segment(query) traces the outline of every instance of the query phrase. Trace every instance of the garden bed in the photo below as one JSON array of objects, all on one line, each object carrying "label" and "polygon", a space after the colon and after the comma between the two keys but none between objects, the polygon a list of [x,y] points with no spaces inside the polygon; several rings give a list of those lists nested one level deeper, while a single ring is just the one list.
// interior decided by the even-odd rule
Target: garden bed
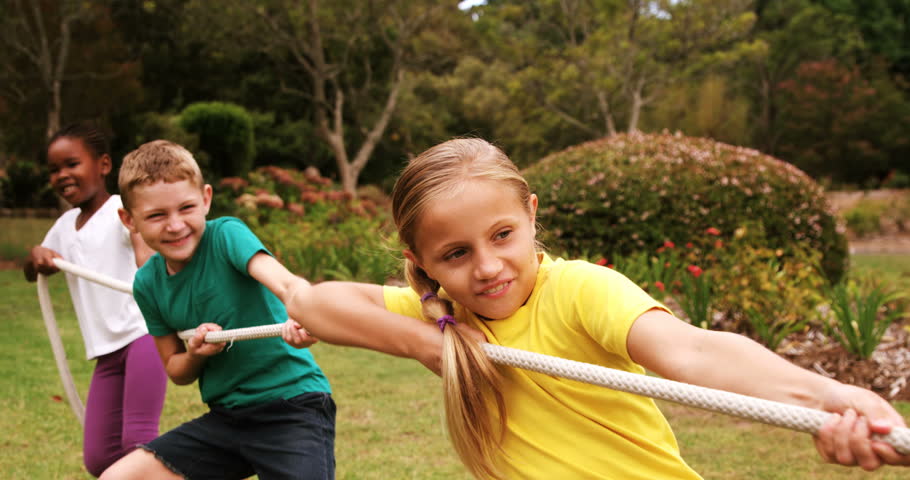
[{"label": "garden bed", "polygon": [[785,340],[777,350],[780,355],[797,365],[841,382],[870,389],[889,400],[910,401],[910,387],[907,380],[910,375],[910,333],[904,324],[892,324],[869,360],[858,360],[838,343],[817,330],[792,335]]}]

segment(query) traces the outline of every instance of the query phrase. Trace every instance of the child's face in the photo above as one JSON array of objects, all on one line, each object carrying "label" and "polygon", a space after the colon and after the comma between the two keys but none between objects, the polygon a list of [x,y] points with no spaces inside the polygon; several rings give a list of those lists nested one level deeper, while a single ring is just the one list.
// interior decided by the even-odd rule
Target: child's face
[{"label": "child's face", "polygon": [[187,179],[174,182],[159,182],[134,188],[129,197],[131,207],[129,211],[121,210],[121,220],[133,233],[139,233],[148,246],[157,251],[165,258],[169,273],[174,274],[181,270],[188,264],[200,242],[204,231],[206,218],[211,203],[212,191],[210,184],[200,188]]},{"label": "child's face", "polygon": [[83,207],[99,194],[107,191],[104,181],[105,177],[111,170],[111,160],[107,154],[95,158],[80,138],[62,137],[57,139],[48,147],[47,160],[50,173],[50,182],[55,191],[70,204],[79,207]]},{"label": "child's face", "polygon": [[535,216],[538,199],[533,195],[525,206],[513,191],[498,184],[486,181],[468,183],[463,190],[452,197],[430,202],[418,223],[415,238],[416,252],[405,251],[405,255],[424,269],[429,276],[437,281],[454,300],[473,312],[486,318],[497,319],[508,317],[524,304],[534,288],[539,263],[535,248]]}]

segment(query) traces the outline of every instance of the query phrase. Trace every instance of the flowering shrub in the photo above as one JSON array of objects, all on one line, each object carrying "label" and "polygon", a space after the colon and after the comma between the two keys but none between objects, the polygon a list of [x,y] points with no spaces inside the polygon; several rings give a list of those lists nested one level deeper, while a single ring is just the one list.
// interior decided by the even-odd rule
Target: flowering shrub
[{"label": "flowering shrub", "polygon": [[336,279],[368,281],[374,283],[383,283],[400,269],[401,260],[397,257],[396,240],[384,195],[375,190],[366,191],[357,199],[336,187],[329,179],[322,177],[316,169],[310,168],[304,171],[268,166],[253,170],[246,178],[230,177],[220,180],[213,202],[213,215],[232,215],[243,219],[263,242],[291,271],[312,281]]},{"label": "flowering shrub", "polygon": [[844,271],[847,255],[846,241],[828,207],[821,188],[798,168],[754,150],[722,144],[709,139],[684,137],[679,135],[634,133],[618,135],[579,145],[549,156],[523,172],[540,199],[539,221],[543,227],[540,238],[549,248],[573,257],[583,252],[596,252],[608,258],[651,249],[669,239],[679,245],[704,241],[705,233],[715,242],[728,242],[736,229],[747,222],[759,222],[766,234],[756,248],[781,249],[788,255],[794,246],[802,246],[821,253],[823,269],[832,280],[840,279]]},{"label": "flowering shrub", "polygon": [[822,293],[826,280],[819,270],[820,252],[798,246],[791,246],[791,251],[752,246],[765,243],[759,240],[764,234],[758,226],[742,227],[735,231],[730,245],[724,249],[724,255],[717,255],[717,262],[712,270],[714,277],[716,307],[724,319],[725,329],[751,335],[773,350],[786,336],[802,329],[817,318],[816,309],[823,302]]}]

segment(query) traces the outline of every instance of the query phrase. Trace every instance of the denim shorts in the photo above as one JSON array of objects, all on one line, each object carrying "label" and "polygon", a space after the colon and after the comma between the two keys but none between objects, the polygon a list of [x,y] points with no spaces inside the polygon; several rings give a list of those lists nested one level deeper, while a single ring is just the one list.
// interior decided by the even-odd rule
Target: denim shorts
[{"label": "denim shorts", "polygon": [[330,394],[322,392],[310,392],[288,399],[280,399],[259,405],[230,409],[213,406],[209,412],[166,433],[141,447],[151,452],[169,469],[190,480],[205,479],[243,479],[257,474],[261,480],[295,479],[318,480],[330,480],[334,478],[335,467],[334,446],[336,407]]}]

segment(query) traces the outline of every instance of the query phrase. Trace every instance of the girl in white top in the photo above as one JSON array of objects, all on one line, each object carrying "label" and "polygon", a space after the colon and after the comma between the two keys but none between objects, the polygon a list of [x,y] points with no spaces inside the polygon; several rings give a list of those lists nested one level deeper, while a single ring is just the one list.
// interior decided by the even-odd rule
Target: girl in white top
[{"label": "girl in white top", "polygon": [[[87,359],[97,359],[87,399],[83,451],[84,463],[89,473],[97,477],[111,464],[137,446],[156,437],[166,389],[166,377],[152,339],[148,334],[144,320],[132,296],[67,273],[67,282],[84,341]],[[91,124],[73,124],[60,130],[49,140],[47,156],[51,184],[57,193],[75,207],[62,215],[48,232],[42,244],[32,249],[24,267],[26,279],[35,282],[39,273],[49,275],[59,271],[52,260],[61,258],[130,284],[138,267],[153,253],[137,235],[133,237],[121,223],[117,212],[122,206],[120,197],[107,192],[105,179],[113,167],[105,136]]]}]

